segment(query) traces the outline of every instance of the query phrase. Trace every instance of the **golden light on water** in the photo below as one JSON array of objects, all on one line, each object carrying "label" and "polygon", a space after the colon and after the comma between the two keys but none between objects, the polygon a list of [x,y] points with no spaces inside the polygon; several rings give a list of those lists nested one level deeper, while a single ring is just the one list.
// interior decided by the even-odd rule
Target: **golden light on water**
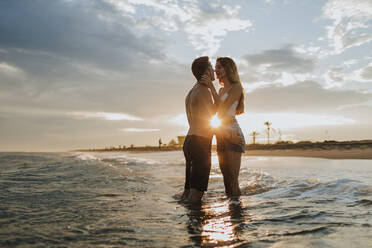
[{"label": "golden light on water", "polygon": [[221,120],[217,117],[219,116],[215,115],[211,118],[210,123],[210,125],[214,128],[218,128],[220,126],[221,122]]},{"label": "golden light on water", "polygon": [[233,241],[235,237],[233,229],[233,225],[231,222],[231,216],[224,216],[224,213],[229,212],[228,202],[223,203],[218,203],[212,204],[208,208],[207,214],[216,216],[216,218],[208,219],[206,221],[202,227],[202,231],[203,243],[204,245],[209,244],[221,244],[225,243],[227,244],[232,241]]},{"label": "golden light on water", "polygon": [[228,216],[218,219],[213,219],[207,220],[204,226],[203,227],[203,234],[202,232],[203,239],[203,243],[206,244],[220,244],[227,243],[233,241],[235,236],[234,237],[233,227],[230,218],[232,217]]},{"label": "golden light on water", "polygon": [[211,157],[211,162],[213,167],[218,168],[219,166],[218,161],[219,163],[218,157],[216,153],[213,153]]}]

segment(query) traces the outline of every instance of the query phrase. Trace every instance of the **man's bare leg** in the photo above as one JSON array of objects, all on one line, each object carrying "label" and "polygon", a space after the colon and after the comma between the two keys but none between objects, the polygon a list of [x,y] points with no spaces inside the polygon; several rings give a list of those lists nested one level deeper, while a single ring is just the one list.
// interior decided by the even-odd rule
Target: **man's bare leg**
[{"label": "man's bare leg", "polygon": [[189,198],[188,196],[189,203],[199,203],[201,200],[203,196],[204,192],[202,191],[196,190],[198,189],[191,188],[189,194]]},{"label": "man's bare leg", "polygon": [[184,200],[182,201],[187,200],[188,200],[190,192],[190,189],[184,189],[184,191],[182,195],[181,200]]}]

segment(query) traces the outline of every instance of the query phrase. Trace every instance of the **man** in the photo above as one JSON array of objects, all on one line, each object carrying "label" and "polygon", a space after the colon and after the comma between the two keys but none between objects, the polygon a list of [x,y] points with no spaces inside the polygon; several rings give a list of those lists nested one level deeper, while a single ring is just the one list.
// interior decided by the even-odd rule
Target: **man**
[{"label": "man", "polygon": [[210,124],[210,119],[216,113],[216,108],[212,100],[212,96],[208,86],[201,80],[203,75],[209,76],[212,82],[214,79],[214,72],[208,57],[204,56],[198,58],[193,61],[191,68],[193,74],[197,80],[197,82],[189,92],[185,101],[187,117],[189,125],[189,130],[184,143],[183,149],[186,161],[186,171],[185,190],[183,196],[184,199],[188,199],[189,203],[195,203],[200,202],[205,190],[207,190],[209,177],[211,166],[211,144],[213,133]]}]

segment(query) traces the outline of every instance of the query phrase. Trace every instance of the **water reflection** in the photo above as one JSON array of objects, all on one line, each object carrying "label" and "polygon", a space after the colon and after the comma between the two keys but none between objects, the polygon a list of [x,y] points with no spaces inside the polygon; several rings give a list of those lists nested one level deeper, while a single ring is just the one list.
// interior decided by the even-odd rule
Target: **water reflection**
[{"label": "water reflection", "polygon": [[187,225],[190,238],[196,246],[210,246],[229,247],[233,247],[241,242],[239,238],[242,233],[242,229],[244,218],[242,211],[242,205],[240,199],[229,199],[222,202],[208,203],[198,206],[188,207],[188,214],[189,220]]}]

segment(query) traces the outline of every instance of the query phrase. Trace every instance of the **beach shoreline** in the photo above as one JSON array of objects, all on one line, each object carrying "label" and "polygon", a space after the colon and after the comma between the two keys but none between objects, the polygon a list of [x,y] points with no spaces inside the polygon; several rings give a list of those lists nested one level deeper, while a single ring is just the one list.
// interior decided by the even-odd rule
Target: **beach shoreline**
[{"label": "beach shoreline", "polygon": [[[352,148],[348,149],[336,148],[321,149],[317,148],[303,148],[281,149],[247,149],[243,156],[255,156],[290,157],[305,157],[314,158],[337,159],[372,159],[372,147],[368,147],[366,148]],[[91,150],[81,150],[78,152],[102,152],[100,153],[111,152],[148,153],[157,153],[161,152],[182,151],[182,149],[177,149],[141,150],[129,150],[123,151],[117,150],[113,151],[97,150],[93,151]],[[212,150],[215,152],[215,149]]]},{"label": "beach shoreline", "polygon": [[[301,141],[296,143],[288,142],[280,142],[273,144],[249,144],[245,146],[246,150],[243,156],[283,156],[306,157],[336,159],[372,159],[372,140],[360,140],[358,141],[329,141],[319,142]],[[171,146],[163,146],[159,147],[155,146],[131,147],[120,147],[116,148],[114,147],[102,149],[79,150],[75,150],[75,152],[118,152],[141,153],[166,152],[177,151],[182,151],[182,145],[175,145]],[[216,152],[216,145],[212,145],[212,151]]]},{"label": "beach shoreline", "polygon": [[344,149],[335,148],[331,149],[284,149],[262,150],[247,150],[244,154],[244,156],[278,156],[299,157],[323,158],[330,159],[372,159],[372,148],[360,148]]}]

